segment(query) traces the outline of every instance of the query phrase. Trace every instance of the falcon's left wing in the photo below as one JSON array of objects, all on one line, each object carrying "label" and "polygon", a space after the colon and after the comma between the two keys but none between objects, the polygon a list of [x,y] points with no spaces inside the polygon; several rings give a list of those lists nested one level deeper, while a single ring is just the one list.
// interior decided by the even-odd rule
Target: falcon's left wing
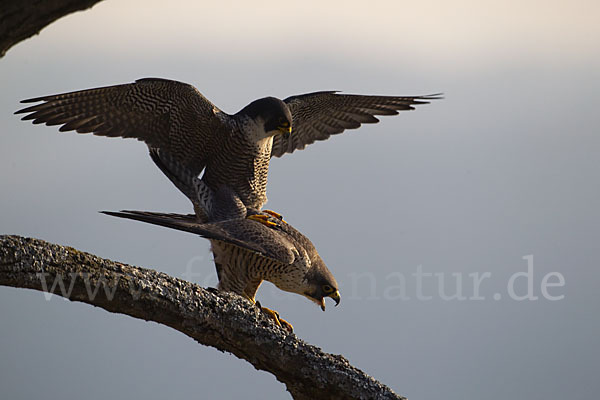
[{"label": "falcon's left wing", "polygon": [[318,140],[325,140],[334,134],[338,134],[347,129],[356,129],[363,123],[375,123],[379,121],[374,115],[395,115],[402,110],[412,110],[414,105],[427,104],[432,100],[441,98],[439,94],[420,96],[399,97],[389,96],[370,96],[343,94],[338,94],[334,91],[324,91],[289,97],[283,101],[289,106],[293,117],[291,134],[285,139],[282,134],[274,136],[271,156],[281,157],[284,153],[291,153],[297,149],[303,149],[308,145]]}]

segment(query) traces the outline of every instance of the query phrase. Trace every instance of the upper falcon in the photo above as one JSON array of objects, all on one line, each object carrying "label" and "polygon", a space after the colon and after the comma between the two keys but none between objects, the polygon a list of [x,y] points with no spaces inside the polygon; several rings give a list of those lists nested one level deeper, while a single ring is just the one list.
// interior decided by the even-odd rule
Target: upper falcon
[{"label": "upper falcon", "polygon": [[266,201],[267,174],[270,158],[292,152],[318,140],[324,140],[347,129],[357,128],[363,123],[377,123],[376,115],[395,115],[400,110],[412,110],[414,105],[427,103],[438,95],[404,97],[348,95],[329,91],[312,93],[289,97],[284,100],[268,97],[254,101],[235,114],[227,114],[211,103],[193,85],[164,79],[146,78],[132,83],[27,99],[23,103],[40,103],[15,112],[27,114],[22,120],[33,120],[33,124],[61,125],[59,130],[113,137],[134,138],[143,141],[152,149],[159,149],[161,154],[168,154],[196,177],[204,170],[202,179],[208,187],[215,189],[221,185],[231,188],[247,208],[259,212]]}]

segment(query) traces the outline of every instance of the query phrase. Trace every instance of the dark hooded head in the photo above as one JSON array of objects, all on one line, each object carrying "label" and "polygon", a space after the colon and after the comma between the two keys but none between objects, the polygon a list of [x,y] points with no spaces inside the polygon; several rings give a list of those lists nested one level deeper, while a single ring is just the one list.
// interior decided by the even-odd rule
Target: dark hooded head
[{"label": "dark hooded head", "polygon": [[340,301],[340,296],[337,282],[332,274],[321,259],[319,262],[315,263],[305,276],[305,290],[303,295],[311,300],[321,307],[322,310],[325,311],[325,297],[329,297],[333,299],[337,306]]},{"label": "dark hooded head", "polygon": [[254,121],[257,125],[263,129],[267,137],[279,134],[290,135],[292,127],[292,115],[286,103],[279,99],[272,97],[266,97],[254,101],[238,112],[237,115],[247,117]]}]

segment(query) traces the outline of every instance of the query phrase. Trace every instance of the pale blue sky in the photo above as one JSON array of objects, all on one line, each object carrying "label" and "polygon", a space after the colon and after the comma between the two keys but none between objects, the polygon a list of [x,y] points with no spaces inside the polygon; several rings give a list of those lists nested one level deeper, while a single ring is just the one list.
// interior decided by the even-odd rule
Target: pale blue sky
[{"label": "pale blue sky", "polygon": [[[447,99],[318,144],[273,161],[268,185],[269,206],[310,237],[341,285],[342,303],[323,312],[305,299],[264,286],[257,297],[295,325],[298,336],[332,353],[345,355],[352,363],[412,400],[592,398],[600,391],[597,375],[600,353],[598,238],[600,234],[599,139],[600,38],[598,2],[482,1],[274,2],[165,2],[141,1],[104,1],[92,9],[63,19],[10,50],[0,62],[0,232],[36,237],[209,285],[215,282],[208,242],[192,235],[99,215],[98,210],[135,209],[188,212],[188,203],[154,167],[141,143],[58,132],[56,128],[30,125],[12,114],[22,98],[118,83],[150,76],[188,81],[225,111],[235,112],[253,99],[331,89],[367,94],[410,95],[443,91]],[[42,293],[0,287],[0,384],[4,398],[19,399],[40,398],[54,392],[66,399],[120,397],[170,398],[211,397],[259,399],[288,397],[276,379],[233,357],[199,345],[172,329],[56,298],[46,302]],[[512,274],[527,271],[527,255],[533,255],[533,289],[538,301],[509,299],[507,284]],[[481,300],[443,300],[438,290],[439,276],[445,277],[446,293],[454,292],[454,274],[461,275],[465,297],[474,297],[470,274],[489,275],[480,285]],[[542,297],[541,282],[548,273],[560,273],[566,284],[548,289],[550,294],[566,296],[553,302]],[[432,300],[418,300],[416,272],[438,274],[424,278],[422,292]],[[523,295],[528,287],[519,278],[514,290]]]}]

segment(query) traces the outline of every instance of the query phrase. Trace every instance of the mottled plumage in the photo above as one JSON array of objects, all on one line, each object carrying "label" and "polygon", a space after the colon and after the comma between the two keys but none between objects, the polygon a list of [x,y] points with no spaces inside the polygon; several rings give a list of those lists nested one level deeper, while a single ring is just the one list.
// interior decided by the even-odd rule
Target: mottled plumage
[{"label": "mottled plumage", "polygon": [[266,192],[267,176],[270,158],[292,152],[318,140],[324,140],[347,129],[357,128],[363,123],[376,123],[375,115],[394,115],[399,110],[411,110],[414,105],[423,104],[437,96],[421,96],[403,97],[347,95],[330,92],[318,92],[289,97],[283,101],[272,97],[256,100],[235,114],[226,114],[201,95],[199,91],[189,84],[169,80],[149,78],[139,80],[133,83],[28,99],[25,103],[41,102],[16,112],[28,114],[22,118],[36,124],[61,125],[60,131],[74,131],[112,137],[136,138],[146,143],[150,148],[159,149],[161,156],[168,154],[192,174],[197,176],[204,170],[202,180],[211,190],[223,185],[234,191],[245,206],[257,213],[267,201]]},{"label": "mottled plumage", "polygon": [[325,308],[323,297],[328,296],[334,298],[337,304],[340,300],[337,283],[310,240],[287,223],[268,214],[261,214],[261,222],[245,218],[247,214],[246,207],[232,189],[224,185],[220,185],[214,190],[208,187],[204,181],[193,175],[169,155],[160,156],[160,149],[150,149],[150,155],[157,165],[182,193],[186,195],[192,202],[196,211],[200,210],[209,222],[199,221],[197,215],[182,215],[134,211],[104,212],[110,215],[137,220],[197,234],[210,240],[219,279],[219,289],[233,292],[244,296],[253,301],[257,290],[263,280],[268,280],[283,290],[303,295]]},{"label": "mottled plumage", "polygon": [[286,222],[270,217],[277,227],[271,228],[250,219],[233,219],[210,223],[198,223],[195,215],[169,214],[137,211],[105,212],[109,215],[141,221],[197,234],[211,241],[219,280],[219,289],[239,294],[253,301],[257,290],[263,280],[269,281],[282,290],[303,295],[316,303],[325,311],[324,297],[331,296],[338,304],[339,300],[338,286],[336,280],[328,269],[310,240]]}]

